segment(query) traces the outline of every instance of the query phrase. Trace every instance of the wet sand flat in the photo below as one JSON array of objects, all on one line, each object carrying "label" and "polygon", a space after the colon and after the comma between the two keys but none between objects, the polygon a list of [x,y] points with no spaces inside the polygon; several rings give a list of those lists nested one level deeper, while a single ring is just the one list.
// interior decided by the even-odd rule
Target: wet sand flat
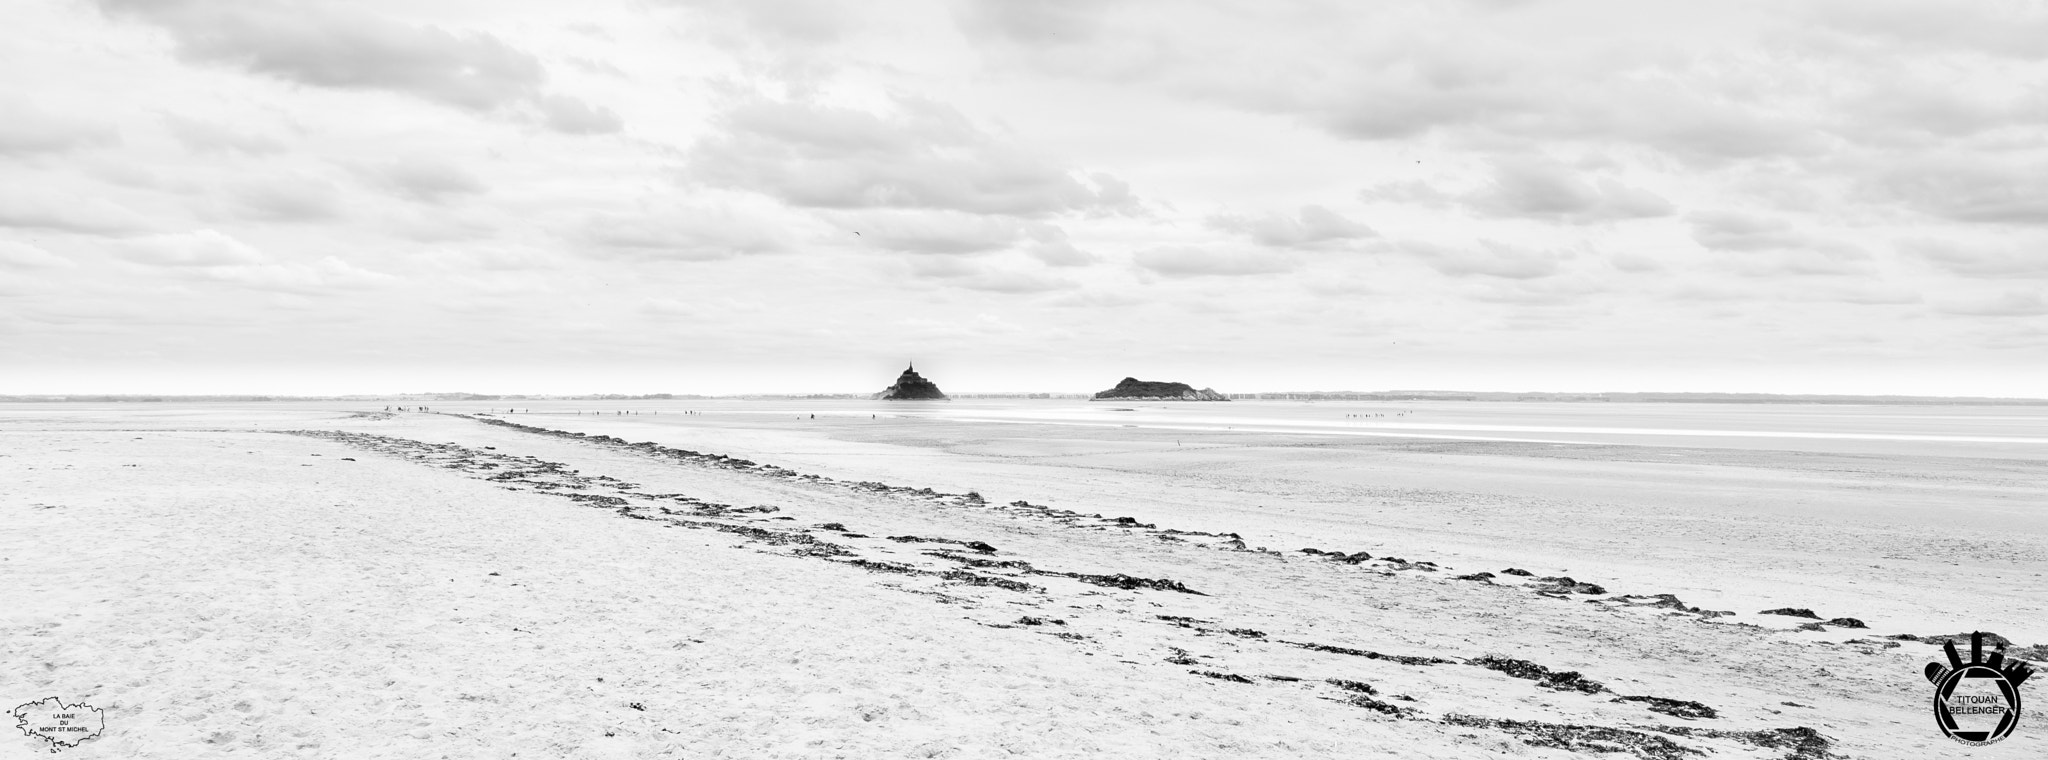
[{"label": "wet sand flat", "polygon": [[[81,757],[532,755],[582,757],[1333,756],[1940,757],[1968,754],[1933,730],[1921,668],[1939,649],[1880,636],[1915,629],[1825,587],[1736,586],[1725,599],[1783,598],[1829,616],[1863,613],[1873,630],[1792,631],[1799,618],[1700,615],[1704,598],[1663,583],[1653,551],[1592,564],[1580,552],[1671,537],[1686,503],[1593,521],[1646,452],[1580,457],[1494,451],[1312,446],[1286,437],[1195,441],[1119,427],[1091,437],[933,420],[792,420],[353,414],[343,409],[219,409],[152,414],[24,412],[0,423],[0,466],[13,488],[1,495],[6,658],[0,696],[77,698],[108,711],[107,734],[66,753]],[[1679,465],[1649,461],[1692,494],[1754,468],[1774,495],[1828,490],[1812,471],[1712,461]],[[1985,465],[1962,473],[1987,494],[2026,492],[2030,470],[2019,466],[1999,482]],[[1589,481],[1582,503],[1552,495],[1545,520],[1523,514],[1552,481]],[[2040,748],[2044,730],[2030,713],[2006,749]],[[1587,479],[1587,460],[1622,469]],[[1762,568],[1761,548],[1729,552]]]},{"label": "wet sand flat", "polygon": [[[1729,610],[1822,606],[1907,631],[1967,624],[2048,642],[2048,602],[2039,594],[2048,573],[2048,445],[1942,444],[1851,439],[1823,451],[1771,449],[1789,439],[1684,439],[1688,445],[1439,440],[1048,424],[953,422],[943,409],[929,417],[871,420],[856,411],[812,420],[765,414],[636,417],[540,416],[566,428],[713,445],[851,475],[920,478],[958,488],[1004,486],[1069,504],[1109,504],[1142,517],[1236,532],[1275,548],[1347,546],[1446,557],[1465,563],[1516,564],[1643,583]],[[2001,412],[1994,424],[1947,429],[1957,437],[2022,438]],[[1854,430],[1856,423],[1799,421],[1817,414],[1792,408],[1788,428]],[[1909,409],[1912,434],[1933,436],[1942,413]],[[1887,436],[1901,429],[1880,427],[1861,432]]]}]

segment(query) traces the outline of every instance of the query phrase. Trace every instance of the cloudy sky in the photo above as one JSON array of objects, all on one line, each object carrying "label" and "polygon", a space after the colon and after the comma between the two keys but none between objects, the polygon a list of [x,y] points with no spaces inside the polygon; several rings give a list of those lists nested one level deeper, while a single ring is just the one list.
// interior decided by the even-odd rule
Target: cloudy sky
[{"label": "cloudy sky", "polygon": [[1101,0],[1097,1],[535,0],[10,0],[0,61],[0,392],[847,392],[879,390],[911,358],[950,391],[1101,390],[1127,374],[1234,391],[1297,389],[1688,390],[2041,396],[2048,382],[2048,7],[2040,2],[1818,2]]}]

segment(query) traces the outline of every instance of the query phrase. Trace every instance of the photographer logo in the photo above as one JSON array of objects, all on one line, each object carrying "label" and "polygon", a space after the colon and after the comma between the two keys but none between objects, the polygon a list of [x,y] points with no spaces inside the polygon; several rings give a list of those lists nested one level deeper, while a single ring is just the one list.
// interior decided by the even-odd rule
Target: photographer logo
[{"label": "photographer logo", "polygon": [[1948,663],[1934,662],[1927,665],[1923,674],[1935,687],[1933,707],[1937,725],[1944,735],[1966,745],[1983,746],[1998,742],[2009,736],[2017,724],[2021,710],[2019,687],[2032,673],[2031,664],[2017,659],[2007,660],[2001,650],[1984,656],[1982,631],[1971,634],[1971,656],[1968,662],[1961,660],[1953,639],[1942,643]]}]

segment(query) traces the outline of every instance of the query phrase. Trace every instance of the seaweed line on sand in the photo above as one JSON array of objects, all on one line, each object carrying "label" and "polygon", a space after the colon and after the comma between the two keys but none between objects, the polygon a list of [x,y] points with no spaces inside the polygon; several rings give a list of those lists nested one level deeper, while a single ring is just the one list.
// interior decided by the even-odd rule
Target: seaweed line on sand
[{"label": "seaweed line on sand", "polygon": [[[976,573],[960,567],[934,569],[861,557],[857,547],[822,541],[803,529],[773,529],[738,523],[774,518],[757,517],[781,510],[771,506],[740,507],[703,501],[681,494],[650,494],[627,490],[638,486],[603,475],[587,475],[559,463],[446,444],[339,431],[278,431],[331,440],[426,465],[461,470],[472,477],[552,495],[635,519],[659,522],[669,527],[714,530],[771,546],[790,547],[790,555],[830,561],[877,573],[909,575],[1030,594],[1044,594],[1047,589],[1014,579]],[[1680,727],[1613,728],[1446,715],[1443,724],[1503,731],[1531,745],[1591,752],[1629,752],[1653,760],[1703,754],[1673,741],[1670,736],[1733,740],[1759,747],[1789,750],[1791,760],[1831,759],[1829,740],[1809,728],[1744,731]],[[1467,663],[1535,681],[1547,688],[1591,694],[1608,690],[1574,672],[1557,672],[1526,661],[1496,656],[1467,660],[1391,654],[1331,645],[1268,638],[1262,631],[1225,626],[1219,630],[1255,647],[1270,643],[1415,667]],[[1177,581],[1115,574],[1090,574],[1040,570],[1021,560],[994,559],[995,547],[979,541],[890,535],[890,542],[951,544],[946,549],[920,553],[970,568],[1062,577],[1111,588],[1202,594]],[[1337,700],[1397,719],[1435,722],[1413,709],[1379,700],[1373,687],[1362,682],[1327,679],[1340,692]],[[1624,696],[1611,701],[1647,703],[1650,710],[1686,718],[1716,717],[1712,709],[1700,703],[1666,698]],[[1157,615],[1166,629],[1193,629],[1200,635],[1219,631],[1196,623],[1221,624],[1185,616]],[[948,496],[929,491],[860,483],[858,490],[912,495],[923,500]],[[727,469],[786,471],[730,457],[699,454]],[[1258,684],[1251,677],[1205,668],[1188,671],[1208,678],[1240,684]],[[1201,664],[1184,650],[1170,647],[1176,655],[1166,661],[1186,667]],[[1066,624],[1028,616],[1004,627]],[[937,596],[942,601],[966,601],[934,592],[905,590]],[[823,523],[815,528],[844,531],[843,523]],[[1084,640],[1083,635],[1060,632],[1061,638]],[[1268,680],[1287,682],[1299,679],[1267,676]],[[627,444],[631,448],[645,450],[653,444]],[[619,495],[584,492],[609,489]]]},{"label": "seaweed line on sand", "polygon": [[[1183,536],[1212,537],[1229,541],[1195,544],[1214,549],[1247,550],[1240,534],[1166,529],[1128,517],[1109,517],[1033,504],[1020,499],[1002,507],[992,507],[979,492],[956,494],[887,484],[876,481],[847,481],[730,456],[668,447],[649,441],[633,442],[607,435],[592,435],[523,424],[484,415],[452,414],[448,416],[529,433],[631,450],[658,457],[771,477],[806,481],[855,490],[971,507],[997,508],[1047,518],[1078,528],[1082,521],[1094,521],[1093,530],[1110,527],[1151,532],[1157,537],[1178,540]],[[1529,589],[1542,596],[1566,598],[1573,594],[1605,595],[1605,587],[1564,576],[1540,577],[1523,570],[1511,569],[1503,573],[1531,578]],[[1304,553],[1355,565],[1367,561],[1383,562],[1395,570],[1436,571],[1443,568],[1431,561],[1411,561],[1396,557],[1374,557],[1364,552],[1350,553],[1303,549]],[[1667,594],[1658,594],[1658,605],[1710,619],[1731,614],[1686,606]],[[1074,576],[1086,582],[1131,589],[1119,576]],[[1143,587],[1195,594],[1201,593],[1161,579],[1172,586],[1148,585]],[[940,542],[957,543],[984,553],[986,544],[935,539]],[[1459,577],[1464,580],[1492,580],[1491,574],[1477,573]],[[934,540],[908,536],[895,538],[914,540]]]}]

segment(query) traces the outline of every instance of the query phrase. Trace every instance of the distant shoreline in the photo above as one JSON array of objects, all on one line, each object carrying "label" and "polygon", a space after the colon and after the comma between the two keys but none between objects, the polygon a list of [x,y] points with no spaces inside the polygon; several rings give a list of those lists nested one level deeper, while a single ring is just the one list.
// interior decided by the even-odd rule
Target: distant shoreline
[{"label": "distant shoreline", "polygon": [[[1414,391],[1401,390],[1377,392],[1323,391],[1224,393],[1230,400],[1406,402],[1410,401],[1629,403],[1899,405],[1944,406],[2048,406],[2048,399],[2005,397],[1972,397],[1684,392],[1613,392],[1609,393]],[[722,395],[669,394],[538,394],[402,393],[395,394],[302,396],[269,394],[177,395],[169,394],[28,394],[0,395],[0,403],[161,403],[194,402],[421,401],[460,402],[502,401],[671,401],[694,400],[873,400],[871,393],[819,394],[744,394]],[[1092,393],[1019,392],[1015,393],[955,393],[952,398],[966,400],[1089,400]]]}]

